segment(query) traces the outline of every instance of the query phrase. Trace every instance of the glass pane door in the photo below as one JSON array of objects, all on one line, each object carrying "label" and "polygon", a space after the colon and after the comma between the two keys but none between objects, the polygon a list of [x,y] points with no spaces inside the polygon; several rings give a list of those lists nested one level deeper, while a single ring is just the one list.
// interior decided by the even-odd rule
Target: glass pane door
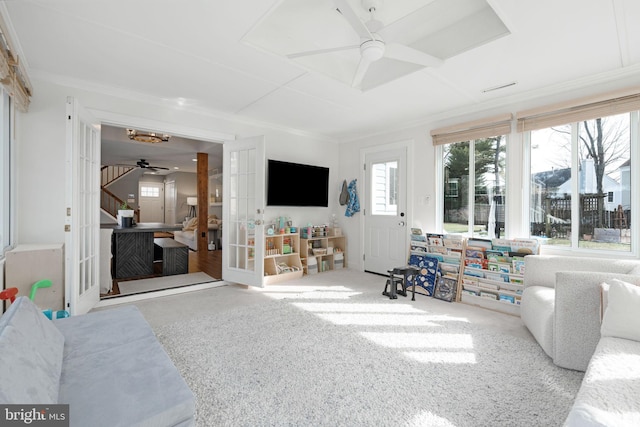
[{"label": "glass pane door", "polygon": [[256,286],[262,286],[264,246],[264,236],[262,220],[264,197],[264,138],[260,137],[225,143],[223,175],[223,279],[239,283]]}]

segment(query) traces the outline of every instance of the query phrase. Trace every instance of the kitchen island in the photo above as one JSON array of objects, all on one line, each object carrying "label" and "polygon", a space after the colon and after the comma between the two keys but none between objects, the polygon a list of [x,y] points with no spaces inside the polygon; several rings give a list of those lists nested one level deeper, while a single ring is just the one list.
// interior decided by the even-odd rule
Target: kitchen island
[{"label": "kitchen island", "polygon": [[111,250],[113,258],[112,261],[112,277],[115,279],[124,279],[148,277],[154,275],[154,232],[169,232],[183,229],[181,224],[175,225],[159,223],[139,223],[132,227],[121,227],[116,224],[102,224],[101,228],[108,228],[113,230]]}]

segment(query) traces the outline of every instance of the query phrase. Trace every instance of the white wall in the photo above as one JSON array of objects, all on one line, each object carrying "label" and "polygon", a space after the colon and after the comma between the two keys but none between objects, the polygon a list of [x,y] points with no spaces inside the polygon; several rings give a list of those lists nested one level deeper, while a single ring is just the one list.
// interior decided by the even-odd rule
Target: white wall
[{"label": "white wall", "polygon": [[[435,152],[429,133],[431,129],[508,112],[514,113],[524,109],[582,97],[636,84],[632,78],[625,77],[612,82],[587,81],[550,88],[515,99],[509,105],[496,107],[489,101],[449,115],[445,118],[435,116],[423,124],[391,129],[388,133],[339,144],[275,130],[173,108],[120,98],[96,91],[88,91],[33,79],[34,93],[28,115],[20,115],[16,121],[17,159],[17,243],[52,243],[64,241],[64,214],[65,104],[66,96],[74,96],[86,107],[97,113],[105,112],[164,122],[173,126],[205,131],[234,134],[239,138],[265,134],[267,142],[266,157],[330,167],[330,206],[326,208],[268,208],[265,217],[267,221],[281,215],[289,216],[297,226],[308,223],[318,224],[328,222],[332,214],[336,214],[348,240],[348,263],[351,268],[361,268],[362,250],[360,228],[363,215],[357,214],[351,218],[344,217],[344,208],[337,203],[341,181],[356,178],[361,182],[360,150],[367,147],[409,140],[413,141],[413,156],[411,160],[413,189],[409,197],[408,226],[418,225],[425,230],[436,230],[436,207],[437,191],[434,180]],[[522,236],[528,230],[528,225],[523,222],[523,202],[521,197],[523,186],[522,171],[526,156],[522,149],[522,138],[520,134],[511,134],[508,146],[508,172],[507,198],[509,221],[506,225],[508,237]],[[428,204],[422,204],[423,196],[431,196]]]},{"label": "white wall", "polygon": [[[16,127],[17,191],[17,243],[55,243],[64,241],[65,187],[65,103],[68,95],[78,99],[81,105],[98,116],[116,114],[166,123],[168,128],[193,129],[197,137],[201,132],[232,134],[239,138],[261,135],[266,135],[266,157],[290,161],[296,161],[329,167],[332,181],[336,179],[338,168],[337,147],[334,143],[223,119],[160,105],[147,104],[94,91],[90,91],[33,79],[34,93],[28,113],[19,116]],[[266,219],[280,215],[290,216],[295,224],[308,223],[326,223],[337,202],[338,194],[334,187],[330,195],[331,207],[318,209],[301,208],[279,209],[268,209]]]},{"label": "white wall", "polygon": [[[413,142],[413,155],[409,160],[409,180],[413,182],[408,196],[408,227],[420,227],[425,232],[441,232],[437,219],[438,210],[442,208],[437,204],[440,188],[435,187],[436,148],[432,145],[430,130],[507,113],[515,113],[523,110],[581,98],[637,85],[633,78],[626,77],[615,81],[603,82],[582,82],[583,88],[575,84],[566,84],[529,94],[513,100],[510,104],[494,107],[491,102],[485,102],[485,108],[480,109],[477,104],[470,106],[467,112],[462,110],[457,114],[451,113],[445,118],[434,117],[420,125],[401,127],[384,134],[365,137],[340,145],[340,176],[349,179],[358,178],[358,182],[364,184],[360,156],[363,149],[409,140]],[[506,237],[511,238],[529,236],[529,226],[525,212],[527,204],[522,196],[528,181],[526,162],[528,157],[523,148],[523,135],[514,131],[509,136],[507,146],[507,210]],[[363,224],[363,217],[360,213],[350,218],[341,217],[341,222],[349,241],[347,255],[350,268],[362,269],[363,239],[361,228]],[[640,234],[640,227],[635,226],[631,229]],[[425,196],[429,197],[429,202],[425,203]],[[365,208],[361,196],[361,208]],[[511,129],[515,130],[515,121]]]}]

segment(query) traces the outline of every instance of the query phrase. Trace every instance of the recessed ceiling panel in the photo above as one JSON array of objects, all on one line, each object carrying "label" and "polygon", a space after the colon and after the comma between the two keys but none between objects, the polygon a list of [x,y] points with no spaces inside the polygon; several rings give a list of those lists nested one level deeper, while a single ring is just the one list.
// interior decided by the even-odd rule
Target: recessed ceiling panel
[{"label": "recessed ceiling panel", "polygon": [[[349,85],[355,84],[363,90],[371,89],[425,67],[424,63],[436,62],[509,34],[508,29],[485,0],[412,0],[380,1],[375,9],[365,10],[360,0],[339,1],[331,0],[284,0],[248,33],[244,41],[258,48],[286,57],[307,69],[329,76]],[[415,50],[417,55],[405,55],[394,60],[407,64],[390,66],[377,63],[385,56],[385,45],[390,42],[406,45]],[[367,63],[361,85],[354,78],[361,59]],[[369,40],[380,42],[378,46],[366,53],[359,46]],[[368,30],[358,31],[364,23]]]}]

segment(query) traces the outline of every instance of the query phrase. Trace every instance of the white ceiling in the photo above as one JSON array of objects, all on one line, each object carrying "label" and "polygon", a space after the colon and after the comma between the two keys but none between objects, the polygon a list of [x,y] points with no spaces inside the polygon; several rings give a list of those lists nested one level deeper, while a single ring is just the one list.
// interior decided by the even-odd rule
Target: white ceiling
[{"label": "white ceiling", "polygon": [[[125,128],[102,124],[101,129],[101,165],[130,165],[135,166],[137,162],[143,159],[151,166],[156,166],[169,169],[167,170],[159,169],[155,171],[145,170],[145,173],[160,175],[166,175],[173,172],[186,172],[195,173],[197,168],[196,153],[208,153],[208,170],[212,173],[222,171],[222,144],[202,141],[171,135],[167,142],[153,143],[140,142],[129,139]],[[147,129],[140,131],[162,133],[157,130]]]},{"label": "white ceiling", "polygon": [[[195,108],[243,120],[296,130],[340,142],[433,118],[444,118],[466,111],[476,111],[566,83],[585,81],[591,76],[613,76],[617,73],[640,70],[640,0],[486,0],[509,33],[445,59],[439,67],[420,68],[406,75],[363,92],[313,66],[286,58],[266,36],[297,34],[318,37],[291,44],[299,47],[326,46],[322,40],[352,38],[350,27],[336,16],[334,0],[180,0],[22,0],[3,2],[24,54],[20,59],[32,77],[69,80],[112,88],[120,93],[141,94],[181,108]],[[385,24],[402,20],[394,27],[393,40],[409,43],[420,37],[418,29],[439,24],[441,16],[426,16],[424,10],[438,10],[447,16],[471,0],[446,0],[437,4],[432,0],[385,0],[379,18]],[[282,18],[289,15],[278,13],[280,6],[296,10],[292,23]],[[425,50],[450,47],[446,38],[439,44],[416,46]],[[490,92],[482,91],[514,82],[518,84]],[[361,10],[360,0],[348,0],[354,10]],[[328,15],[331,25],[324,24]]]}]

